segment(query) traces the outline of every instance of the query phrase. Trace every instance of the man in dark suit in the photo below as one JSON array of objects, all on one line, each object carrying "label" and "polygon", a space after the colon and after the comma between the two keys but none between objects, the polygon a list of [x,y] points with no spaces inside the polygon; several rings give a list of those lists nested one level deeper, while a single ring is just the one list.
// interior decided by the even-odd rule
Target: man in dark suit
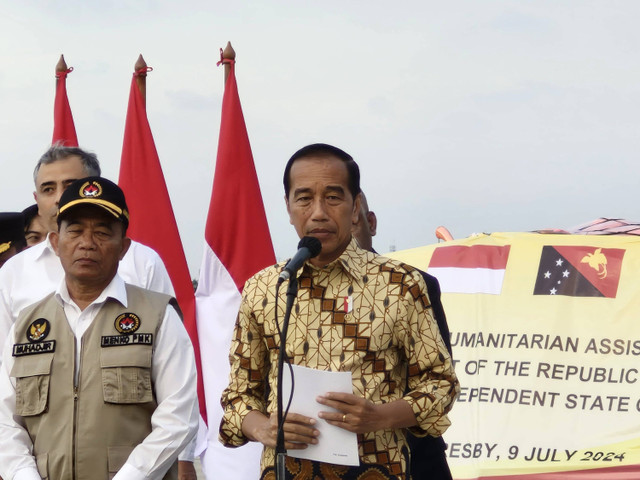
[{"label": "man in dark suit", "polygon": [[[446,445],[442,437],[435,437],[427,436],[419,438],[407,431],[407,438],[411,452],[411,478],[415,480],[451,480],[452,478],[446,459]],[[365,194],[361,193],[361,211],[357,222],[352,225],[352,234],[363,249],[375,252],[372,245],[372,237],[376,235],[377,225],[377,219],[375,213],[369,210]],[[451,355],[452,351],[450,341],[450,335],[443,306],[441,302],[441,293],[438,280],[425,272],[421,272],[426,284],[434,315],[444,342]]]}]

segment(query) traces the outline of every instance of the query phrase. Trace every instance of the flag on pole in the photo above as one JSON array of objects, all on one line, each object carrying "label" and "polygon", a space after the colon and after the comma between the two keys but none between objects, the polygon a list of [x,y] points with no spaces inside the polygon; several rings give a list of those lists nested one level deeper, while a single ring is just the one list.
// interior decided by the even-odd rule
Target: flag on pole
[{"label": "flag on pole", "polygon": [[68,69],[62,54],[56,68],[56,93],[54,105],[54,127],[52,140],[52,144],[59,143],[65,146],[78,147],[78,142],[72,114],[69,103],[66,87],[66,76],[73,71],[73,67]]},{"label": "flag on pole", "polygon": [[201,345],[202,363],[209,427],[207,449],[202,458],[203,469],[208,478],[252,479],[259,477],[259,461],[262,445],[254,443],[235,449],[224,448],[217,440],[222,411],[220,404],[221,393],[228,383],[229,367],[228,356],[232,333],[241,299],[241,292],[245,281],[256,272],[274,263],[275,258],[237,88],[233,61],[225,58],[220,62],[229,64],[230,69],[224,92],[218,149],[212,193],[205,230],[204,253],[196,296],[198,329]]},{"label": "flag on pole", "polygon": [[[135,79],[152,70],[145,65],[141,68],[137,68],[132,80],[126,121],[118,184],[125,194],[131,218],[128,233],[129,237],[152,248],[160,255],[166,267],[184,317],[184,323],[193,344],[198,371],[200,371],[200,358],[195,316],[195,300],[193,287],[170,199],[146,113],[145,101]],[[205,415],[204,402],[204,391],[199,377],[198,386],[198,394],[201,414]]]}]

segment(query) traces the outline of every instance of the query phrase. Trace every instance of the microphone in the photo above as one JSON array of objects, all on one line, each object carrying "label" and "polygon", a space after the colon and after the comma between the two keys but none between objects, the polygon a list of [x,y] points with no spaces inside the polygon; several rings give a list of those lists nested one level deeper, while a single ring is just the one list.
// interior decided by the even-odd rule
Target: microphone
[{"label": "microphone", "polygon": [[279,276],[278,283],[282,283],[283,281],[287,280],[299,270],[307,259],[315,257],[320,253],[322,246],[320,241],[316,237],[305,236],[300,241],[298,245],[298,250],[294,256],[287,262],[284,269]]}]

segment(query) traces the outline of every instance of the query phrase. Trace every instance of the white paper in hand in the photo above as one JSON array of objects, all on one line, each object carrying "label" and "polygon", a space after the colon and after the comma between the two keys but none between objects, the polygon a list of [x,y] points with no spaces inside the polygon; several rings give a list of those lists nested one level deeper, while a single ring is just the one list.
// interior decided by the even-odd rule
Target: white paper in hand
[{"label": "white paper in hand", "polygon": [[[317,402],[315,397],[331,392],[353,393],[351,372],[335,372],[318,370],[294,365],[292,366],[295,382],[294,392],[289,412],[301,414],[318,420],[315,426],[320,433],[317,444],[311,445],[302,450],[288,450],[286,454],[292,457],[313,460],[328,463],[352,466],[360,465],[358,452],[357,435],[344,429],[331,425],[317,416],[320,411],[336,411]],[[283,374],[283,404],[285,408],[291,392],[291,375],[289,369],[285,364]]]}]

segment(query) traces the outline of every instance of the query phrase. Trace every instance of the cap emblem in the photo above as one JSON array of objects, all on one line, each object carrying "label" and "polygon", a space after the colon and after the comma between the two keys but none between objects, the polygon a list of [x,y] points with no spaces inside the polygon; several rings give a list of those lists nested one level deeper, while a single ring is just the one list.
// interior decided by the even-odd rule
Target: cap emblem
[{"label": "cap emblem", "polygon": [[102,188],[100,184],[96,181],[86,182],[82,185],[80,189],[80,193],[79,193],[81,197],[90,198],[94,198],[99,197],[102,193]]}]

